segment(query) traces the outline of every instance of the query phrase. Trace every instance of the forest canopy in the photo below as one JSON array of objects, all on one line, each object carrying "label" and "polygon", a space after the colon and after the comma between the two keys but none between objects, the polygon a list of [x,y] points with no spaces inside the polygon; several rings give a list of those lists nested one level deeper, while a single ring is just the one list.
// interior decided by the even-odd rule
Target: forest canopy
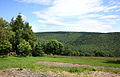
[{"label": "forest canopy", "polygon": [[39,33],[35,33],[38,39],[37,41],[42,42],[40,43],[44,44],[49,41],[52,40],[57,40],[62,43],[64,44],[65,48],[64,55],[80,56],[111,56],[120,57],[120,32],[107,33],[103,33],[87,32],[37,32]]}]

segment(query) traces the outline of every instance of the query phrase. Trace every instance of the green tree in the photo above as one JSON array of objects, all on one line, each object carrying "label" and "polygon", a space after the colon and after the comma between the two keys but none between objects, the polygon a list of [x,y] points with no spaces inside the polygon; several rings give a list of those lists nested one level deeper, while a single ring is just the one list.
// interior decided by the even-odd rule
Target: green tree
[{"label": "green tree", "polygon": [[54,54],[58,55],[62,54],[62,53],[64,50],[64,45],[60,42],[57,41],[57,40],[54,40],[50,41],[46,44],[45,48],[46,46],[45,51],[47,54],[51,54],[56,55]]},{"label": "green tree", "polygon": [[70,49],[65,49],[64,53],[63,54],[63,55],[68,56],[74,56],[74,51]]},{"label": "green tree", "polygon": [[0,42],[0,55],[6,55],[10,52],[12,48],[12,44],[8,41],[4,40],[6,41]]},{"label": "green tree", "polygon": [[44,56],[45,54],[43,50],[43,49],[42,45],[38,42],[35,47],[34,51],[32,53],[33,56]]},{"label": "green tree", "polygon": [[11,45],[10,41],[12,38],[13,35],[14,37],[14,33],[11,29],[11,27],[10,27],[8,22],[2,18],[0,16],[0,54],[3,55],[7,55],[8,53],[9,52],[10,52],[12,48],[12,43]]},{"label": "green tree", "polygon": [[19,45],[20,44],[22,40],[24,40],[30,43],[30,44],[32,48],[33,49],[34,49],[36,40],[36,37],[33,32],[31,28],[32,27],[30,27],[28,22],[24,23],[23,19],[22,21],[22,16],[20,13],[15,20],[13,17],[10,23],[10,27],[11,25],[12,29],[15,33],[15,35],[13,39],[12,40],[13,50],[15,50],[17,54],[18,52],[19,54],[19,51],[17,47],[17,45]]},{"label": "green tree", "polygon": [[12,26],[12,31],[16,32],[15,33],[15,35],[13,39],[12,40],[13,50],[17,51],[15,52],[18,53],[18,51],[17,44],[18,46],[23,39],[22,36],[24,25],[24,20],[23,22],[21,14],[19,14],[16,19],[12,18],[10,24],[11,28]]},{"label": "green tree", "polygon": [[9,41],[12,37],[14,34],[14,33],[11,29],[11,27],[10,27],[8,22],[2,18],[0,16],[0,42],[4,41],[5,40]]},{"label": "green tree", "polygon": [[30,55],[30,52],[32,49],[29,43],[30,42],[28,42],[24,40],[18,45],[17,45],[19,52],[17,54],[21,56],[25,56]]},{"label": "green tree", "polygon": [[28,25],[30,24],[27,22],[26,21],[25,26],[23,30],[23,37],[22,35],[23,39],[24,39],[29,42],[32,48],[35,48],[36,40],[37,40],[35,35],[32,30],[32,27]]}]

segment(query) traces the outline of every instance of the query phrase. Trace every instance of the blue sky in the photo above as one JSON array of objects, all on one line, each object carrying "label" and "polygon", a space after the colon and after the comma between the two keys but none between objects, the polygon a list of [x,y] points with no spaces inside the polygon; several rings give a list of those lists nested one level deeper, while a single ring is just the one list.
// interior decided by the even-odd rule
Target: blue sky
[{"label": "blue sky", "polygon": [[33,31],[36,32],[55,31],[76,31],[95,32],[120,32],[120,0],[0,0],[0,17],[3,17],[5,20],[10,21],[12,17],[16,17],[21,12],[24,20],[25,21],[29,22],[32,27]]}]

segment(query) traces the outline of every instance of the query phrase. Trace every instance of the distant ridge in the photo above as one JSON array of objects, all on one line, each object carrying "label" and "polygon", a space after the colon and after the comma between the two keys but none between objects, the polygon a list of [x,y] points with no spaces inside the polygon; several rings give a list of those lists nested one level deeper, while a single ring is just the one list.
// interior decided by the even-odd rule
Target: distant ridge
[{"label": "distant ridge", "polygon": [[74,51],[80,51],[85,53],[89,55],[87,56],[91,56],[94,55],[94,52],[103,52],[107,54],[110,54],[117,57],[120,57],[120,32],[111,32],[107,33],[93,32],[70,32],[62,31],[58,31],[56,32],[39,32],[35,33],[38,39],[38,41],[44,43],[50,40],[57,40],[61,42],[65,45],[65,48],[72,49]]}]

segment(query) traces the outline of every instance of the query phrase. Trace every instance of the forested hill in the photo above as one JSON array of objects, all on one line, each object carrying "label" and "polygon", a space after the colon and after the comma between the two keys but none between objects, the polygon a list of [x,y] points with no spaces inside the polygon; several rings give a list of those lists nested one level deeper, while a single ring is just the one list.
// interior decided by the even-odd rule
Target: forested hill
[{"label": "forested hill", "polygon": [[42,43],[43,44],[50,40],[57,40],[63,43],[66,49],[69,49],[75,52],[79,53],[81,54],[74,54],[76,55],[80,56],[78,55],[85,56],[83,55],[89,56],[93,56],[95,55],[100,56],[98,55],[103,56],[117,56],[117,57],[119,56],[120,58],[120,32],[110,33],[102,33],[86,32],[37,32],[39,33],[35,33],[38,39],[38,41]]}]

